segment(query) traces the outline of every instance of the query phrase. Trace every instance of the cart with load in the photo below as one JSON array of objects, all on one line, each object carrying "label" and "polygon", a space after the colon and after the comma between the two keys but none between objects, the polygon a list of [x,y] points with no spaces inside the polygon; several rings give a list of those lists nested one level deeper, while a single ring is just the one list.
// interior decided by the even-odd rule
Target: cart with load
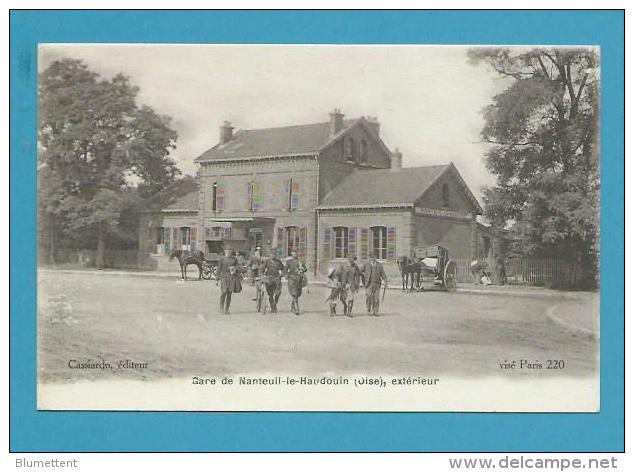
[{"label": "cart with load", "polygon": [[419,276],[420,284],[420,289],[442,289],[449,292],[453,292],[456,290],[457,276],[457,266],[455,261],[451,260],[447,249],[438,245],[423,247],[417,247],[414,251],[414,259],[420,263],[420,272]]}]

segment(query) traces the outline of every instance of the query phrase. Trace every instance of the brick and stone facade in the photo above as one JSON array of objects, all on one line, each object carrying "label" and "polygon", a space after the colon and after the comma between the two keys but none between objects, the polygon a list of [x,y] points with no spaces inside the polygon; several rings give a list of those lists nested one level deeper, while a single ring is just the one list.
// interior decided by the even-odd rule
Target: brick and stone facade
[{"label": "brick and stone facade", "polygon": [[[237,131],[228,123],[220,127],[220,142],[195,160],[199,166],[198,193],[175,203],[144,223],[169,235],[171,247],[202,249],[206,254],[219,253],[225,246],[247,253],[257,245],[286,257],[293,247],[316,273],[352,254],[363,260],[373,253],[383,260],[388,270],[395,270],[396,257],[403,255],[412,255],[415,247],[439,244],[446,247],[454,258],[490,258],[491,240],[487,227],[475,221],[482,209],[452,164],[401,169],[402,155],[398,150],[390,152],[379,136],[380,127],[376,119],[344,120],[339,110],[331,112],[329,122],[290,127]],[[165,240],[157,236],[159,231],[146,229],[140,242],[155,252]],[[154,233],[157,244],[149,244]]]}]

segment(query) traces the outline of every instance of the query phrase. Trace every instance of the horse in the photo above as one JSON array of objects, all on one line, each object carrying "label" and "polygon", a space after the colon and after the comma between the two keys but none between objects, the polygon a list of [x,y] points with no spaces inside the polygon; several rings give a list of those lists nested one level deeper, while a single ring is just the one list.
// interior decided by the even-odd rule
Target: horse
[{"label": "horse", "polygon": [[205,259],[204,253],[199,250],[192,251],[180,250],[175,249],[171,251],[169,259],[170,263],[175,258],[177,258],[179,262],[181,270],[181,278],[187,281],[187,265],[196,265],[199,270],[199,280],[202,279],[203,266]]},{"label": "horse", "polygon": [[414,291],[420,287],[420,277],[422,269],[422,264],[417,259],[406,256],[402,256],[398,258],[397,263],[402,279],[402,290]]}]

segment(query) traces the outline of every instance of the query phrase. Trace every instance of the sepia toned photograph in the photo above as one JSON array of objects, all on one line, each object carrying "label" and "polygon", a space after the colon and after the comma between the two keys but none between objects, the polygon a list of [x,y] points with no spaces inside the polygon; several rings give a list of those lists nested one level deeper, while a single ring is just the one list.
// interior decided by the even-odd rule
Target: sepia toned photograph
[{"label": "sepia toned photograph", "polygon": [[598,412],[600,403],[599,330],[600,49],[590,46],[258,45],[40,44],[38,52],[38,233],[37,394],[39,410],[244,411],[369,411]]}]

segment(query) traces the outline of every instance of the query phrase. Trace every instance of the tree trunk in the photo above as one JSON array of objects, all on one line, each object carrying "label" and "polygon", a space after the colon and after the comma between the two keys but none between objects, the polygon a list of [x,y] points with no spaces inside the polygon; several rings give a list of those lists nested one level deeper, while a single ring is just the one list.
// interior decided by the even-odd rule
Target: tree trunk
[{"label": "tree trunk", "polygon": [[49,263],[54,264],[56,263],[56,230],[55,217],[50,217],[49,236],[49,252],[48,256],[49,260]]},{"label": "tree trunk", "polygon": [[104,231],[100,230],[98,235],[97,250],[95,264],[98,269],[104,269],[105,265],[105,238]]}]

